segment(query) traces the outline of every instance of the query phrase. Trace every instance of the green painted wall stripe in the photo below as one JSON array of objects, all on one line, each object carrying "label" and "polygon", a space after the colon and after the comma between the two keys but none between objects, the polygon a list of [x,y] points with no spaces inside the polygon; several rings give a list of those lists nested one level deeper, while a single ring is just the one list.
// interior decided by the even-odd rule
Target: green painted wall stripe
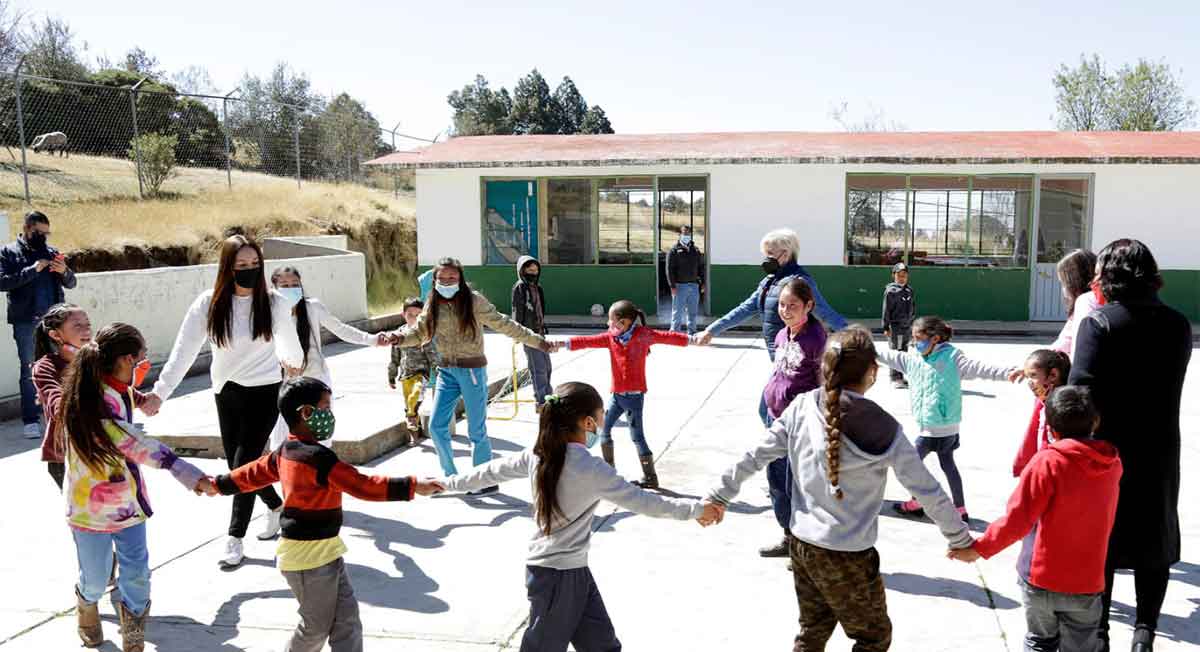
[{"label": "green painted wall stripe", "polygon": [[[630,299],[649,314],[656,312],[655,271],[652,266],[631,266],[615,265],[593,266],[564,266],[544,265],[541,281],[545,293],[549,314],[589,314],[592,304],[601,304],[606,310],[610,304],[621,299]],[[515,267],[502,266],[469,266],[465,270],[469,283],[488,298],[503,312],[511,312],[511,289],[517,279]]]}]

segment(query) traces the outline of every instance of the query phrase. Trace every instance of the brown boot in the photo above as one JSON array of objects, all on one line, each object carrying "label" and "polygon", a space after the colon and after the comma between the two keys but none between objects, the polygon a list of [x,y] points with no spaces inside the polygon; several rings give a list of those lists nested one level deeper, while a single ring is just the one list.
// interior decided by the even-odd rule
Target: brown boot
[{"label": "brown boot", "polygon": [[133,615],[122,602],[118,601],[118,607],[122,640],[122,652],[143,652],[145,639],[145,627],[147,618],[150,611],[150,602],[140,616]]},{"label": "brown boot", "polygon": [[77,609],[77,631],[84,646],[92,648],[99,647],[103,641],[102,625],[97,602],[86,602],[76,587]]},{"label": "brown boot", "polygon": [[655,489],[659,488],[659,484],[654,465],[654,460],[652,455],[648,456],[639,456],[639,459],[643,474],[643,478],[633,483],[645,489]]},{"label": "brown boot", "polygon": [[612,442],[602,442],[601,447],[602,457],[607,464],[615,470],[614,446]]}]

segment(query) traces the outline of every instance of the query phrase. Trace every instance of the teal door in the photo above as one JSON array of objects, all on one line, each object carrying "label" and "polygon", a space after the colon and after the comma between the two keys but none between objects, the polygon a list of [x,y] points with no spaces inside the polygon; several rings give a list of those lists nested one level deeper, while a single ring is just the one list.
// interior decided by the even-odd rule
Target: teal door
[{"label": "teal door", "polygon": [[537,182],[533,180],[506,180],[502,181],[487,181],[484,186],[485,200],[485,229],[487,236],[485,246],[485,264],[514,264],[521,255],[538,256]]}]

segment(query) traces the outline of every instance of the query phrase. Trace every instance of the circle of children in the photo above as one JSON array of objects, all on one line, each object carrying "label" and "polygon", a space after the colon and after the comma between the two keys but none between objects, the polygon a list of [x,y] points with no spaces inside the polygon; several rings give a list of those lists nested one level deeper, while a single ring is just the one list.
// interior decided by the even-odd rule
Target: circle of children
[{"label": "circle of children", "polygon": [[[904,515],[928,514],[948,541],[948,557],[970,562],[1024,539],[1019,571],[1026,605],[1029,650],[1105,650],[1114,568],[1136,568],[1138,611],[1134,650],[1150,650],[1171,564],[1178,561],[1178,404],[1191,341],[1187,319],[1156,301],[1159,276],[1148,248],[1133,239],[1113,242],[1098,255],[1074,251],[1057,265],[1070,317],[1057,341],[1011,369],[973,360],[952,344],[952,329],[938,316],[917,317],[906,266],[897,264],[884,297],[883,327],[893,350],[878,350],[868,329],[847,323],[828,306],[797,259],[800,241],[791,230],[777,230],[762,238],[764,277],[744,303],[697,335],[650,329],[641,310],[625,299],[611,304],[605,333],[548,342],[538,260],[521,259],[510,318],[469,285],[461,264],[449,257],[436,264],[425,300],[405,304],[406,325],[393,332],[370,335],[340,322],[315,298],[305,296],[299,271],[285,267],[266,279],[259,245],[239,235],[223,241],[215,285],[191,304],[159,379],[148,393],[138,389],[150,368],[145,342],[136,327],[114,322],[94,333],[82,308],[62,302],[46,312],[38,328],[34,381],[47,418],[43,458],[66,498],[67,520],[78,551],[78,634],[88,647],[103,642],[97,602],[114,581],[124,650],[142,650],[150,597],[146,523],[151,513],[142,467],[162,468],[196,494],[233,496],[227,542],[218,563],[237,567],[256,495],[271,509],[262,539],[280,537],[276,563],[298,600],[300,620],[288,650],[359,650],[363,631],[343,559],[341,494],[368,500],[406,500],[443,492],[490,493],[503,481],[524,480],[533,484],[535,530],[526,561],[530,615],[521,650],[619,650],[620,644],[587,564],[593,513],[601,499],[645,516],[718,524],[743,483],[765,466],[783,539],[760,554],[790,557],[801,618],[794,650],[822,650],[838,622],[860,651],[886,650],[892,638],[875,540],[889,467],[913,498],[893,506]],[[775,365],[759,406],[766,432],[701,501],[656,494],[659,480],[643,429],[647,355],[653,345],[707,345],[714,335],[756,314],[762,318],[767,350]],[[444,478],[365,476],[324,445],[334,433],[329,371],[321,351],[320,327],[351,343],[394,347],[388,384],[400,381],[412,427],[424,384],[435,384],[430,430]],[[962,416],[962,380],[1026,381],[1036,400],[1012,471],[1020,478],[1004,515],[975,540],[968,530],[962,478],[954,459]],[[1126,376],[1104,343],[1146,309],[1159,321],[1145,336],[1165,343],[1177,331],[1179,347],[1154,358],[1171,358],[1179,383],[1157,404],[1176,407],[1157,431],[1139,429],[1156,443],[1139,449],[1136,435],[1102,427],[1100,389]],[[229,473],[212,479],[133,425],[135,407],[152,416],[171,395],[205,343],[212,345],[211,377]],[[519,454],[493,460],[486,429],[485,326],[526,346],[540,415],[536,444]],[[561,349],[608,349],[613,381],[607,404],[597,389],[579,381],[550,386],[549,354]],[[908,388],[919,433],[913,444],[897,420],[866,396],[882,364],[892,369],[893,382]],[[626,414],[643,473],[639,482],[626,482],[614,469],[612,428]],[[458,399],[464,400],[475,468],[460,474],[453,461],[449,431]],[[922,463],[934,452],[950,486],[950,498]]]}]

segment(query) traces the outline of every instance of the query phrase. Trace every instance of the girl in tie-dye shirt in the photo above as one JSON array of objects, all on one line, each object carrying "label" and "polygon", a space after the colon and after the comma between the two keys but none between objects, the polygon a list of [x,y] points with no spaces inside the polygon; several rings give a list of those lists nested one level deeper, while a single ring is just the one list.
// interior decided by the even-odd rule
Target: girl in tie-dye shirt
[{"label": "girl in tie-dye shirt", "polygon": [[189,490],[215,494],[210,478],[194,466],[182,460],[168,447],[146,436],[132,423],[133,403],[132,391],[148,370],[144,341],[137,329],[126,324],[109,324],[92,341],[81,348],[67,370],[59,414],[66,440],[66,486],[67,520],[75,540],[79,565],[79,579],[76,588],[80,638],[90,647],[104,641],[96,603],[105,592],[111,571],[113,546],[119,560],[118,605],[124,649],[141,649],[149,603],[149,570],[144,521],[152,514],[141,466],[166,469]]}]

